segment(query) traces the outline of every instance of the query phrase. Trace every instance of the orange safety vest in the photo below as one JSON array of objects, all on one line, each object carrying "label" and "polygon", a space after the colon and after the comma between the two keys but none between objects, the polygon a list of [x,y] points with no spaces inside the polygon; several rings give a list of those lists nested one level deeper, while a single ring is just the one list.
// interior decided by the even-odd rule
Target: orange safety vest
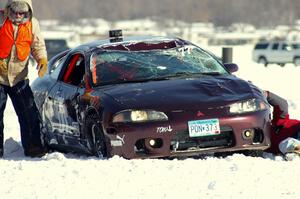
[{"label": "orange safety vest", "polygon": [[16,50],[17,56],[20,61],[23,61],[27,59],[30,54],[32,39],[33,41],[32,30],[32,25],[31,21],[19,25],[17,36],[16,40],[14,40],[14,34],[13,25],[11,21],[7,19],[3,25],[0,29],[0,58],[2,59],[6,58],[10,55],[12,47],[15,43],[16,47]]}]

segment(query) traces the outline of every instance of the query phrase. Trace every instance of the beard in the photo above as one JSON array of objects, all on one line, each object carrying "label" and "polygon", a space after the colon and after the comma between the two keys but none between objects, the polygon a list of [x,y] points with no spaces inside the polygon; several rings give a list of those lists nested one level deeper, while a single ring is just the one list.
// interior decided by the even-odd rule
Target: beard
[{"label": "beard", "polygon": [[25,18],[21,18],[9,19],[11,20],[13,24],[18,25],[25,23],[30,20],[28,19],[30,18],[27,18],[23,17]]},{"label": "beard", "polygon": [[13,24],[18,25],[25,23],[30,20],[30,17],[28,15],[24,15],[24,17],[17,18],[11,11],[8,11],[8,17],[12,22]]}]

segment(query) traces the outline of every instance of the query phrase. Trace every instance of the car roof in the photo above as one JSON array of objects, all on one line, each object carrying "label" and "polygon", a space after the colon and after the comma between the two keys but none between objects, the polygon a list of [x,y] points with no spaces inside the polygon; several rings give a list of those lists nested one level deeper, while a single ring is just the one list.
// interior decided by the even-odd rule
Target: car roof
[{"label": "car roof", "polygon": [[[88,49],[99,48],[103,48],[111,46],[123,45],[135,43],[141,43],[139,42],[148,43],[152,43],[169,42],[174,41],[178,42],[182,44],[185,43],[189,43],[185,41],[176,37],[156,36],[133,36],[131,37],[120,37],[121,39],[122,40],[118,41],[118,38],[111,38],[100,40],[98,40],[80,45],[75,49],[90,48]],[[112,39],[116,39],[116,41],[114,42],[110,40]]]}]

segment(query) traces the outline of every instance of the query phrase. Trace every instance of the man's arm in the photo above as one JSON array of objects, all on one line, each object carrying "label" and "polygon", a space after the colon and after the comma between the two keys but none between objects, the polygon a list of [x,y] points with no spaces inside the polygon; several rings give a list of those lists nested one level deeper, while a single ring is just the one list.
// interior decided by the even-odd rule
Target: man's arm
[{"label": "man's arm", "polygon": [[47,55],[45,43],[44,39],[41,33],[40,28],[38,21],[34,18],[32,18],[32,25],[33,39],[31,47],[31,51],[32,55],[37,62],[42,59],[47,59]]},{"label": "man's arm", "polygon": [[265,91],[267,92],[267,100],[269,104],[273,106],[274,110],[274,115],[272,116],[279,118],[286,118],[287,115],[288,117],[288,104],[287,100],[269,91]]}]

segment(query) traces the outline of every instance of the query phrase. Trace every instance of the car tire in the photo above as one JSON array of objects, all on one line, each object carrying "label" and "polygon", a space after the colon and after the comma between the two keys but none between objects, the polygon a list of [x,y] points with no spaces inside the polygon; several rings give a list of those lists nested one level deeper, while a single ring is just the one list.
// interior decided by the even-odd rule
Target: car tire
[{"label": "car tire", "polygon": [[300,57],[295,57],[293,61],[295,66],[300,66]]},{"label": "car tire", "polygon": [[279,66],[284,67],[285,65],[285,63],[278,63]]},{"label": "car tire", "polygon": [[107,157],[107,150],[106,146],[105,139],[103,132],[100,127],[99,122],[99,121],[96,116],[92,115],[86,118],[85,125],[85,133],[87,138],[88,144],[88,148],[92,155],[95,155],[96,157],[103,158]]},{"label": "car tire", "polygon": [[261,64],[262,64],[266,67],[268,64],[268,63],[265,57],[261,57],[258,59],[258,63]]}]

